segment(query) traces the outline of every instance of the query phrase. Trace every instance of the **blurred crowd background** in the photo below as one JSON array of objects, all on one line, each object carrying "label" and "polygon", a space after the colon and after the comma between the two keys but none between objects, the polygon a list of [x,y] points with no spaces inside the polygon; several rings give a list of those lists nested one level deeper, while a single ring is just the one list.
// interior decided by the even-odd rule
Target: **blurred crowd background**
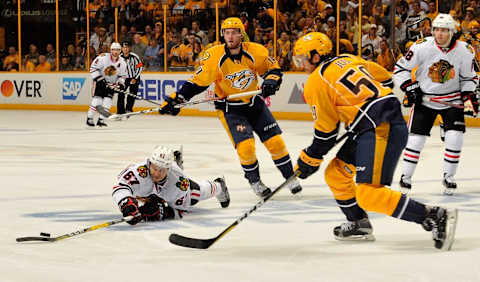
[{"label": "blurred crowd background", "polygon": [[147,72],[190,71],[195,68],[204,50],[223,42],[218,29],[223,19],[232,16],[240,17],[245,26],[245,40],[263,44],[269,51],[271,56],[276,58],[284,71],[298,71],[291,60],[293,43],[300,36],[311,31],[325,32],[332,39],[336,53],[352,53],[377,62],[392,72],[394,64],[417,39],[431,35],[431,22],[439,12],[449,13],[457,20],[460,39],[469,42],[480,53],[480,0],[431,0],[342,0],[338,3],[332,0],[275,0],[254,1],[244,0],[210,0],[204,1],[184,0],[21,0],[2,0],[0,4],[0,71],[40,72],[59,71],[86,71],[94,57],[108,51],[112,41],[130,42],[132,51],[141,57]]}]

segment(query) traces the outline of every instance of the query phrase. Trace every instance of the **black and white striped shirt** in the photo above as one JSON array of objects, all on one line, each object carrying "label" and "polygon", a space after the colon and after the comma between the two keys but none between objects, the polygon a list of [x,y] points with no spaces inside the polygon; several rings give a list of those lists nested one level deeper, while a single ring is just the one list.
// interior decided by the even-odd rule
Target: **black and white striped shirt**
[{"label": "black and white striped shirt", "polygon": [[128,56],[124,56],[123,52],[122,54],[122,58],[126,61],[127,65],[127,78],[133,78],[137,80],[138,81],[143,70],[143,64],[139,57],[139,56],[132,52],[130,52]]}]

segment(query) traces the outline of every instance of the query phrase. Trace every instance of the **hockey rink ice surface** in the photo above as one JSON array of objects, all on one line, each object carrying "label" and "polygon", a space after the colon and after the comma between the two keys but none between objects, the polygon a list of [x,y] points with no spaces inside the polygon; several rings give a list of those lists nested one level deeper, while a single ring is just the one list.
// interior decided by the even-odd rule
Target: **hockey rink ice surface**
[{"label": "hockey rink ice surface", "polygon": [[[236,154],[219,120],[215,118],[191,117],[137,116],[125,121],[110,123],[108,129],[85,129],[86,112],[21,111],[1,110],[0,115],[0,177],[2,185],[0,200],[1,227],[0,240],[0,281],[163,281],[167,282],[234,281],[287,281],[480,281],[480,173],[479,169],[480,147],[480,129],[467,129],[457,180],[459,187],[456,195],[449,197],[440,194],[443,159],[443,144],[440,140],[438,127],[434,127],[414,176],[413,199],[460,209],[455,243],[449,253],[434,249],[431,233],[426,232],[418,225],[369,212],[377,241],[373,242],[339,242],[334,239],[332,229],[345,220],[323,178],[324,162],[320,171],[302,183],[304,189],[301,198],[295,198],[286,190],[281,191],[207,250],[187,249],[170,244],[167,237],[173,232],[197,238],[213,238],[259,201],[244,178]],[[231,206],[222,210],[215,198],[201,202],[181,220],[139,224],[133,227],[123,223],[56,242],[16,243],[15,237],[38,236],[41,231],[57,236],[121,217],[118,207],[112,202],[111,193],[117,174],[130,163],[143,161],[157,143],[177,148],[183,144],[185,172],[191,177],[211,179],[224,175],[231,194]],[[300,150],[311,143],[313,130],[311,122],[287,121],[279,120],[292,159],[296,161]],[[257,150],[263,182],[272,187],[279,185],[283,180],[263,146],[257,141]],[[401,164],[397,168],[393,188],[397,190]],[[330,153],[325,159],[330,160],[334,154]]]}]

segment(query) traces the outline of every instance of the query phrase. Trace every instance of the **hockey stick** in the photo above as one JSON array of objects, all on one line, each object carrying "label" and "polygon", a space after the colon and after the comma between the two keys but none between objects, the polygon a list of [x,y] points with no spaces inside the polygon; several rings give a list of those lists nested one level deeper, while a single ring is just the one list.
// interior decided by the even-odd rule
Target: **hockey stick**
[{"label": "hockey stick", "polygon": [[87,232],[92,231],[124,222],[131,220],[134,217],[130,216],[106,222],[96,225],[92,226],[70,233],[56,237],[50,237],[50,234],[41,232],[40,235],[42,236],[38,237],[33,236],[31,237],[22,237],[16,238],[17,243],[18,242],[41,241],[54,242],[65,239],[82,234]]},{"label": "hockey stick", "polygon": [[459,104],[456,104],[439,100],[435,98],[430,98],[423,96],[422,99],[425,102],[432,102],[444,105],[461,109],[464,109],[464,106]]},{"label": "hockey stick", "polygon": [[156,105],[161,105],[160,103],[150,100],[129,92],[125,90],[120,89],[116,84],[107,84],[107,87],[113,90],[118,93],[120,93],[137,98],[137,99],[146,101]]},{"label": "hockey stick", "polygon": [[[127,117],[155,112],[159,112],[157,111],[161,108],[154,108],[146,110],[139,111],[122,114],[112,114],[101,105],[97,105],[96,110],[102,115],[111,120],[121,121],[123,117]],[[226,98],[215,97],[211,97],[213,98],[208,98],[191,101],[175,105],[176,108],[182,108],[188,106],[209,102],[222,100]],[[261,90],[252,91],[235,94],[228,96],[227,99],[233,99],[251,96],[257,95],[261,93]],[[145,99],[147,102],[151,100]]]},{"label": "hockey stick", "polygon": [[[262,206],[266,202],[283,188],[300,175],[300,171],[298,169],[295,173],[279,186],[272,191],[269,195],[262,199],[258,202],[235,221],[222,231],[221,233],[214,237],[209,239],[200,239],[187,237],[174,233],[169,236],[169,241],[173,244],[184,247],[200,249],[206,249],[208,248],[224,236],[252,213]],[[348,131],[337,139],[335,145],[339,144],[343,140],[348,137],[352,132]]]}]

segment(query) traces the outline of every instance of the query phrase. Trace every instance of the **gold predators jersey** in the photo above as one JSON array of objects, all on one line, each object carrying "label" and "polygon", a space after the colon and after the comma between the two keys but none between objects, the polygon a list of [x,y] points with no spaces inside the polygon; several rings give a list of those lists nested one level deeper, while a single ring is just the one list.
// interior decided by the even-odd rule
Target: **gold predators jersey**
[{"label": "gold predators jersey", "polygon": [[[199,86],[204,87],[208,86],[215,81],[215,92],[218,97],[226,97],[233,94],[244,92],[257,90],[258,82],[257,75],[262,75],[272,69],[281,69],[276,60],[268,56],[268,50],[260,44],[249,42],[243,42],[241,46],[241,51],[239,55],[234,55],[230,54],[228,48],[223,44],[215,46],[205,51],[202,58],[200,60],[200,64],[189,81]],[[238,99],[248,102],[250,97]]]},{"label": "gold predators jersey", "polygon": [[[367,124],[362,124],[362,127],[368,126],[369,119],[376,123],[381,122],[385,117],[378,113],[370,113],[369,102],[374,100],[379,101],[384,97],[392,93],[392,88],[382,85],[391,82],[391,74],[378,64],[363,59],[352,55],[345,54],[338,57],[333,58],[319,66],[309,77],[304,90],[304,99],[311,106],[312,112],[315,122],[315,129],[325,133],[333,132],[338,127],[338,123],[342,122],[352,127],[357,127],[359,120],[367,120]],[[397,100],[395,96],[389,95]],[[371,126],[376,127],[372,122]]]}]

